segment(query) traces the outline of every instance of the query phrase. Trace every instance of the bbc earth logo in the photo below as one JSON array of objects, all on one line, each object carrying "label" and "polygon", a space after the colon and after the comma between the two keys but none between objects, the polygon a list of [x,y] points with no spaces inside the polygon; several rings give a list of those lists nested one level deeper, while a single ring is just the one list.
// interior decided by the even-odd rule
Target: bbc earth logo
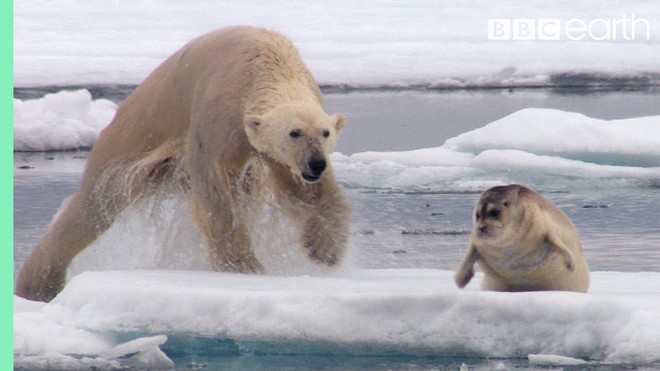
[{"label": "bbc earth logo", "polygon": [[488,40],[501,41],[556,41],[560,40],[579,41],[621,41],[650,40],[650,23],[646,19],[637,17],[634,13],[617,18],[597,18],[589,20],[574,18],[565,21],[555,18],[539,18],[535,19],[523,18],[508,18],[488,19]]}]

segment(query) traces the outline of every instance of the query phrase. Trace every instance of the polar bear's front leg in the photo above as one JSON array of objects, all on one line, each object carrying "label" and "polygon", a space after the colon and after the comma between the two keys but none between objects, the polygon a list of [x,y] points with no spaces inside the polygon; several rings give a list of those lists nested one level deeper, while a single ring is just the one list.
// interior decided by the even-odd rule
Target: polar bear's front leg
[{"label": "polar bear's front leg", "polygon": [[230,195],[231,190],[220,190],[215,184],[202,192],[197,187],[193,187],[192,196],[193,213],[198,227],[206,240],[209,251],[209,255],[212,268],[217,271],[244,273],[259,273],[264,270],[251,248],[251,238],[240,206],[231,202],[237,198]]},{"label": "polar bear's front leg", "polygon": [[335,184],[333,180],[324,185],[323,193],[320,198],[318,204],[313,205],[313,213],[307,215],[303,228],[303,242],[304,246],[308,251],[308,256],[313,260],[328,266],[333,266],[340,263],[344,255],[348,241],[350,218],[346,216],[350,214],[350,206],[338,185]]}]

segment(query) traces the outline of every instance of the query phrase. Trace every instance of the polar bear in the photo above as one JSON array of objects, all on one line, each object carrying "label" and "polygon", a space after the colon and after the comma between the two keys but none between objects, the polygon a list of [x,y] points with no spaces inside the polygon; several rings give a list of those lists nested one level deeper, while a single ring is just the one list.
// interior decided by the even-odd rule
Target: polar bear
[{"label": "polar bear", "polygon": [[172,187],[184,187],[190,194],[194,219],[209,248],[209,258],[213,269],[226,272],[259,273],[263,268],[251,248],[251,235],[245,209],[247,199],[253,204],[271,194],[298,228],[301,247],[314,262],[333,267],[342,261],[348,237],[350,205],[335,180],[328,156],[333,151],[346,120],[343,114],[328,115],[323,108],[323,98],[318,86],[290,40],[277,32],[246,26],[237,26],[218,30],[194,39],[160,65],[122,104],[109,126],[102,131],[89,156],[81,185],[22,267],[17,278],[15,294],[33,300],[50,301],[64,286],[67,267],[73,258],[108,228],[119,213],[141,197]]}]

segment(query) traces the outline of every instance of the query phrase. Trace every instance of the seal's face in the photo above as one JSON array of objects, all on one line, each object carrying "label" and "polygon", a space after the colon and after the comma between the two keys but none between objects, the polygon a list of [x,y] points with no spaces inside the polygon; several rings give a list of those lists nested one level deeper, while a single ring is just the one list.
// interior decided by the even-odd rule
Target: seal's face
[{"label": "seal's face", "polygon": [[476,205],[473,216],[473,236],[484,241],[494,245],[498,245],[502,242],[511,238],[516,232],[516,226],[520,225],[520,221],[524,216],[524,208],[519,204],[518,199],[520,188],[516,185],[494,187],[483,193]]}]

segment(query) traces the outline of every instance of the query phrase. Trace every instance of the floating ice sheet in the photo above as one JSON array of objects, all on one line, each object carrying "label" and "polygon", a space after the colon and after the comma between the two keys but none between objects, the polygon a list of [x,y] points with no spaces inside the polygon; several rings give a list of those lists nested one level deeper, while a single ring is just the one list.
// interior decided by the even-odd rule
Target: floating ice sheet
[{"label": "floating ice sheet", "polygon": [[[52,303],[40,305],[15,297],[15,352],[18,365],[72,359],[82,362],[124,360],[118,356],[137,353],[157,364],[167,364],[167,357],[156,350],[168,336],[231,340],[246,351],[305,353],[306,351],[371,355],[395,354],[519,358],[532,354],[534,363],[556,362],[569,357],[609,363],[649,364],[660,361],[660,274],[654,273],[594,272],[588,294],[558,292],[502,293],[478,291],[480,276],[465,290],[455,289],[450,271],[412,269],[352,270],[333,276],[273,276],[239,275],[199,271],[121,271],[87,272],[75,277]],[[131,343],[118,334],[141,334]]]}]

